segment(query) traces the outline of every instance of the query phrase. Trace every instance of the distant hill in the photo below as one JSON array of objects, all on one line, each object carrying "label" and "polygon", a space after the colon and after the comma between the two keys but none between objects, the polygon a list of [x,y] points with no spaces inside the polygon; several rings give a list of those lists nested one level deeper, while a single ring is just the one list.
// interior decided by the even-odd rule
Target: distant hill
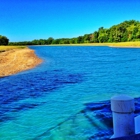
[{"label": "distant hill", "polygon": [[66,38],[54,39],[51,37],[47,39],[42,39],[30,41],[18,42],[11,42],[8,44],[13,45],[42,45],[59,44],[72,44],[89,43],[105,43],[110,42],[108,43],[117,42],[123,42],[136,41],[140,41],[140,22],[135,20],[128,20],[130,21],[125,21],[117,25],[114,25],[108,29],[104,28],[105,27],[100,27],[98,30],[93,33],[89,34],[85,34],[85,35],[73,38]]}]

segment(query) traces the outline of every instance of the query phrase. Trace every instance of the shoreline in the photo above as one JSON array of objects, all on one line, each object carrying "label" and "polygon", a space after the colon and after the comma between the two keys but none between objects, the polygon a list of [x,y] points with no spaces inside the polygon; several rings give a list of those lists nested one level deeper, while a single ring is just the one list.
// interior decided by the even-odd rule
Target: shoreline
[{"label": "shoreline", "polygon": [[92,46],[96,46],[94,47],[98,46],[102,47],[103,46],[109,47],[124,48],[140,48],[140,42],[120,42],[116,43],[88,43],[74,44],[57,44],[43,45],[32,45],[35,46],[63,46],[61,47],[66,46],[70,47],[73,46],[88,46],[86,47],[90,46],[88,47]]},{"label": "shoreline", "polygon": [[35,50],[32,50],[28,48],[23,48],[25,49],[14,49],[3,52],[0,53],[0,78],[7,76],[8,76],[19,73],[20,72],[31,69],[42,63],[43,60],[37,57],[34,51]]},{"label": "shoreline", "polygon": [[[23,48],[25,49],[18,49],[16,48],[0,52],[0,78],[3,77],[12,75],[23,71],[31,69],[42,63],[43,60],[37,57],[33,50],[32,50],[27,47]],[[103,46],[115,48],[140,48],[140,42],[121,42],[119,43],[92,43],[74,44],[62,44],[44,45],[33,45],[36,46],[63,46],[61,47],[66,46],[70,47],[73,46],[78,46],[80,47],[85,46],[89,47],[87,46],[98,46],[102,47]],[[31,44],[30,46],[32,46]]]}]

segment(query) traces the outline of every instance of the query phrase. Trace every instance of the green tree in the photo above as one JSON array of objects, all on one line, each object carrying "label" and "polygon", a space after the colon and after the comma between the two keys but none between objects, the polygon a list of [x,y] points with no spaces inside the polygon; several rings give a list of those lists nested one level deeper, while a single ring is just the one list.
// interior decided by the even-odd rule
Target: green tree
[{"label": "green tree", "polygon": [[90,34],[85,34],[83,37],[83,42],[85,43],[89,43],[90,41]]},{"label": "green tree", "polygon": [[108,37],[106,33],[103,33],[99,35],[98,39],[100,43],[108,42]]},{"label": "green tree", "polygon": [[105,29],[103,27],[99,28],[99,29],[98,33],[99,31],[98,40],[100,43],[107,42],[108,42],[108,38],[107,29]]},{"label": "green tree", "polygon": [[52,43],[54,39],[51,37],[50,36],[47,40],[48,44],[52,44]]},{"label": "green tree", "polygon": [[99,34],[96,30],[93,34],[93,40],[91,40],[95,43],[98,43],[99,42],[98,38]]},{"label": "green tree", "polygon": [[8,45],[9,41],[9,39],[7,37],[0,35],[0,45]]},{"label": "green tree", "polygon": [[[10,45],[27,45],[31,44],[36,45],[55,44],[66,44],[87,43],[92,42],[96,43],[101,42],[120,42],[131,41],[140,40],[140,22],[138,21],[132,20],[128,20],[130,21],[125,21],[117,25],[114,25],[108,29],[103,28],[105,27],[100,27],[97,32],[96,30],[93,34],[86,34],[83,36],[81,36],[73,38],[66,38],[54,39],[51,37],[47,39],[33,40],[32,42],[28,41],[22,42],[10,42]],[[1,35],[0,38],[0,44],[6,45],[9,40],[6,43],[6,41]]]},{"label": "green tree", "polygon": [[74,38],[70,39],[70,44],[76,44],[76,40],[77,39]]},{"label": "green tree", "polygon": [[77,39],[77,43],[84,43],[83,36],[79,36]]},{"label": "green tree", "polygon": [[54,39],[51,44],[60,44],[60,39]]}]

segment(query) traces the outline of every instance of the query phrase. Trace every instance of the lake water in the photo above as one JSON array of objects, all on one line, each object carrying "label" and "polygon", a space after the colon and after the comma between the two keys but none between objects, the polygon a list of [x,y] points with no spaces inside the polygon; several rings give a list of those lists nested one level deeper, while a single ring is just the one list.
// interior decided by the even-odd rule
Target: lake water
[{"label": "lake water", "polygon": [[79,112],[85,107],[84,103],[94,102],[98,102],[106,100],[110,100],[111,97],[118,94],[126,94],[135,97],[140,97],[140,49],[100,47],[64,47],[55,47],[44,46],[40,47],[32,46],[31,49],[34,49],[37,55],[44,60],[42,64],[31,70],[25,71],[18,74],[6,77],[0,79],[0,140],[31,140],[35,139],[42,140],[84,140],[88,139],[97,132],[99,128],[108,129],[95,118],[94,120],[99,126],[93,127]]}]

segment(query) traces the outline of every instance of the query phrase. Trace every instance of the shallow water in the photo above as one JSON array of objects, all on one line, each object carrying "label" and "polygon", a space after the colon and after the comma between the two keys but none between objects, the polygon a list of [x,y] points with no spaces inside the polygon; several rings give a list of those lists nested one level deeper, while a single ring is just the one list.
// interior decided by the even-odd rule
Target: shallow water
[{"label": "shallow water", "polygon": [[[84,104],[90,102],[98,102],[110,99],[113,95],[120,94],[126,94],[135,97],[139,97],[140,89],[140,49],[99,47],[51,47],[47,46],[40,47],[32,46],[31,48],[35,50],[37,55],[44,60],[43,63],[34,69],[23,72],[18,74],[0,79],[0,140],[24,140],[39,139],[56,140],[60,139],[72,140],[76,139],[81,140],[87,139],[101,129],[106,131],[107,127],[100,123],[99,119],[92,117],[97,124],[95,128],[85,118],[83,114],[77,113],[84,108]],[[69,117],[74,115],[76,117]]]}]

